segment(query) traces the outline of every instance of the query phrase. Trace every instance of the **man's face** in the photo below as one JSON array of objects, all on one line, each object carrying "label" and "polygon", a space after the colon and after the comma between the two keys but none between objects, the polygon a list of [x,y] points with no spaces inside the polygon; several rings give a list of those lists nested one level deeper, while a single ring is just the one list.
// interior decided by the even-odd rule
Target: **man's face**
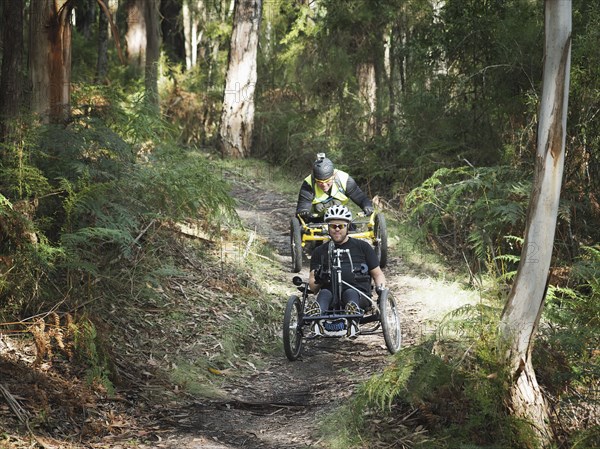
[{"label": "man's face", "polygon": [[318,186],[322,191],[327,192],[331,189],[334,180],[333,175],[332,177],[322,180],[324,179],[315,179],[315,181]]},{"label": "man's face", "polygon": [[328,223],[328,231],[331,238],[335,243],[343,243],[346,239],[348,235],[348,223],[344,221],[340,220],[333,220]]}]

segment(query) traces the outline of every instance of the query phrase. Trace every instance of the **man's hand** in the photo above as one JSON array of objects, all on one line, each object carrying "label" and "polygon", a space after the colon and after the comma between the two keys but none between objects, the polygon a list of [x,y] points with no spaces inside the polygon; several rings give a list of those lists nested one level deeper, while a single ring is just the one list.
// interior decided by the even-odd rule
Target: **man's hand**
[{"label": "man's hand", "polygon": [[374,211],[374,209],[370,206],[366,206],[363,210],[365,216],[370,216]]},{"label": "man's hand", "polygon": [[308,210],[302,210],[298,212],[297,215],[304,219],[306,219],[310,217],[310,211]]},{"label": "man's hand", "polygon": [[315,283],[321,285],[328,282],[328,273],[324,270],[322,266],[320,266],[315,270],[314,271],[314,277]]},{"label": "man's hand", "polygon": [[382,294],[380,293],[385,290],[385,285],[383,284],[379,284],[381,285],[376,286],[376,291],[378,294]]}]

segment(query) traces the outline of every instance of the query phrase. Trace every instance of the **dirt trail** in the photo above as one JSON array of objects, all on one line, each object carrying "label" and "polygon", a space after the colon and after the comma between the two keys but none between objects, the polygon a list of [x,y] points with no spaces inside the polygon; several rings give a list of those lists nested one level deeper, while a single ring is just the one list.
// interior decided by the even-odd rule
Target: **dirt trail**
[{"label": "dirt trail", "polygon": [[[191,426],[189,436],[174,435],[172,441],[165,440],[160,447],[197,448],[265,448],[326,448],[323,442],[319,441],[317,432],[320,419],[350,397],[360,383],[381,370],[390,360],[381,333],[354,339],[322,339],[309,342],[305,346],[300,360],[290,363],[282,352],[266,362],[266,368],[251,376],[225,386],[231,397],[229,401],[196,403],[189,414],[198,418]],[[281,266],[279,281],[290,286],[290,295],[294,292],[292,283],[291,260],[289,254],[289,220],[295,205],[276,193],[266,192],[251,183],[234,183],[233,193],[238,203],[237,211],[248,229],[253,230],[272,243]],[[403,271],[402,261],[390,250],[388,265],[385,270],[388,284],[397,294],[402,309],[403,345],[411,345],[436,320],[440,313],[455,305],[450,294],[443,299],[426,293],[432,282],[429,278],[413,277]],[[301,275],[306,278],[307,270],[305,262]]]},{"label": "dirt trail", "polygon": [[[258,449],[303,448],[328,449],[326,442],[319,440],[319,426],[322,418],[346,402],[361,383],[390,364],[390,356],[385,346],[382,333],[360,336],[356,339],[328,339],[314,340],[305,344],[301,358],[289,363],[282,350],[264,359],[258,369],[245,377],[223,376],[221,388],[225,391],[225,400],[196,399],[157,404],[150,410],[138,406],[143,394],[121,397],[119,406],[124,420],[119,419],[116,404],[106,403],[103,410],[115,408],[115,413],[109,412],[112,422],[125,428],[127,419],[137,418],[137,424],[128,431],[115,432],[115,440],[110,435],[93,445],[62,444],[35,437],[34,443],[23,441],[5,447],[0,437],[0,447],[16,448],[35,447],[70,449],[84,447],[88,448],[189,449],[232,449],[245,448]],[[395,293],[400,304],[403,341],[404,346],[412,344],[425,333],[435,329],[435,323],[443,313],[465,302],[465,293],[453,285],[434,280],[429,276],[412,275],[390,245],[388,253],[388,266],[384,269],[388,285]],[[286,288],[281,300],[286,301],[288,295],[296,293],[292,284],[291,259],[289,253],[289,220],[295,208],[293,202],[280,194],[268,191],[247,180],[232,180],[233,194],[237,201],[237,210],[246,227],[273,246],[275,262],[279,268],[272,282]],[[9,408],[0,402],[0,428],[0,434],[14,427],[15,419]],[[0,384],[9,377],[17,379],[20,374],[7,364],[0,364]],[[20,399],[18,382],[10,382],[11,391]],[[71,391],[67,380],[55,388]],[[307,278],[307,261],[300,275]],[[135,444],[145,436],[150,443]],[[4,348],[7,354],[16,354],[16,350]],[[165,386],[155,385],[148,388],[160,389]],[[129,434],[133,445],[126,441]]]}]

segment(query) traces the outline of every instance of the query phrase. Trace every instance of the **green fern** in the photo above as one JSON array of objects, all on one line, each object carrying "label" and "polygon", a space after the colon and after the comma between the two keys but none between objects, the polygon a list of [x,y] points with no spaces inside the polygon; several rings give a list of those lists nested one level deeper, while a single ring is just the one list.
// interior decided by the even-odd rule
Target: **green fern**
[{"label": "green fern", "polygon": [[510,249],[503,237],[523,228],[529,192],[527,190],[529,183],[523,179],[524,174],[509,167],[460,167],[439,169],[419,187],[414,189],[407,195],[406,202],[411,218],[435,235],[444,243],[443,248],[448,248],[448,253],[482,261],[484,265],[502,275],[506,267],[496,265],[497,255],[510,254]]},{"label": "green fern", "polygon": [[442,385],[448,378],[450,371],[438,356],[432,354],[430,348],[422,345],[403,350],[396,357],[394,363],[380,374],[370,379],[361,389],[359,393],[368,403],[383,411],[390,410],[393,403],[401,397],[412,403],[422,403],[431,392],[431,385]]}]

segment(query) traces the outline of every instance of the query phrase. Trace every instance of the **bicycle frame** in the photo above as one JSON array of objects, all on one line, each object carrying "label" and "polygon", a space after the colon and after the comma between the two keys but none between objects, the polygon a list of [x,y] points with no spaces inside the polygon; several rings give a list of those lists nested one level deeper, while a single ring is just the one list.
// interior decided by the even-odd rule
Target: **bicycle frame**
[{"label": "bicycle frame", "polygon": [[343,254],[347,254],[350,262],[352,273],[356,273],[349,249],[334,249],[331,244],[328,252],[329,258],[329,264],[331,272],[331,284],[334,301],[334,310],[342,310],[342,298],[343,286],[346,286],[359,293],[359,295],[368,300],[376,312],[377,309],[377,303],[369,296],[351,284],[342,280],[342,271],[341,260]]},{"label": "bicycle frame", "polygon": [[[312,241],[319,241],[324,242],[330,240],[326,223],[307,223],[302,217],[298,216],[302,229],[302,247],[305,247],[307,242]],[[367,225],[367,230],[355,232],[350,231],[349,234],[353,238],[370,240],[374,242],[375,238],[374,230],[375,222],[375,212],[369,216],[369,221],[353,221],[353,225]]]}]

